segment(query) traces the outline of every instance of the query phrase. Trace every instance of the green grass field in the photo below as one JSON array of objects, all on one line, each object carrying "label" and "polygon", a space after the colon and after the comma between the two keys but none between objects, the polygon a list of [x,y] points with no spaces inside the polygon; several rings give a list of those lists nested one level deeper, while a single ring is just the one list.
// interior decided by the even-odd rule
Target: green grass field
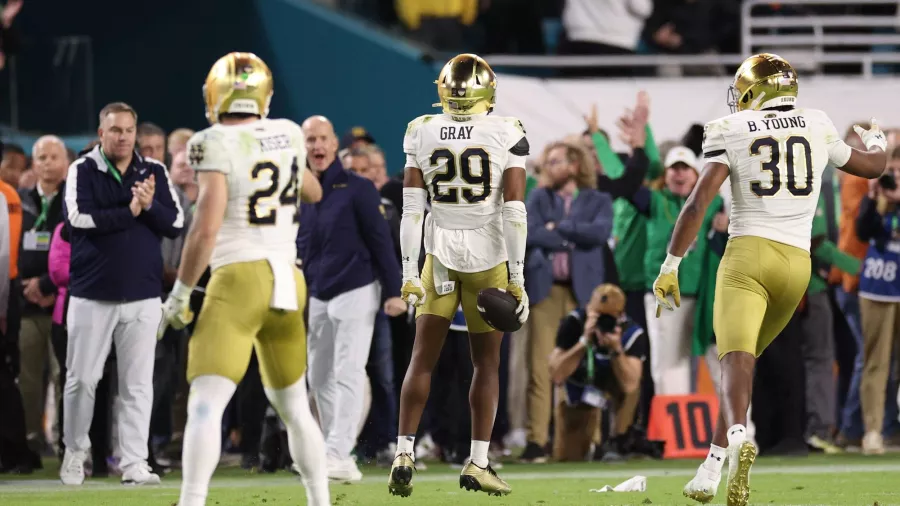
[{"label": "green grass field", "polygon": [[[429,505],[554,506],[673,504],[678,505],[696,504],[681,495],[681,489],[696,469],[697,461],[634,461],[620,464],[570,464],[524,465],[508,464],[499,472],[512,486],[512,495],[500,498],[458,489],[458,471],[434,463],[414,478],[414,494],[408,498],[391,497],[387,491],[387,469],[371,467],[363,468],[365,476],[362,483],[350,485],[332,484],[332,501],[335,506]],[[818,455],[794,459],[759,458],[753,470],[751,504],[808,505],[900,505],[900,454],[869,458],[850,454],[833,456]],[[88,480],[83,487],[63,487],[56,478],[56,461],[48,460],[46,470],[29,477],[0,477],[0,506],[47,506],[51,505],[92,506],[172,506],[177,502],[180,483],[179,473],[167,474],[161,486],[128,488],[119,484],[117,479]],[[285,472],[268,475],[252,475],[239,469],[220,469],[214,478],[208,502],[209,506],[306,505],[304,490],[296,478]],[[638,493],[595,493],[588,490],[616,484],[635,475],[647,476],[647,491]],[[725,504],[724,480],[714,504]]]}]

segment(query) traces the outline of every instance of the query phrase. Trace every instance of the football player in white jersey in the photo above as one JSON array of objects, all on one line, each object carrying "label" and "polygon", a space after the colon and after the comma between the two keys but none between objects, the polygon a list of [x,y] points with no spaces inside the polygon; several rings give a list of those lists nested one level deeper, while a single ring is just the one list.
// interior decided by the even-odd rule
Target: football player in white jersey
[{"label": "football player in white jersey", "polygon": [[707,459],[683,491],[686,496],[705,503],[715,498],[724,459],[728,460],[727,505],[744,506],[749,502],[749,472],[756,455],[756,447],[747,439],[746,422],[756,359],[787,324],[807,289],[811,272],[810,249],[812,222],[818,201],[822,173],[829,162],[844,172],[871,179],[879,177],[886,168],[886,139],[873,118],[871,130],[855,127],[868,151],[855,150],[844,143],[828,116],[820,110],[795,107],[798,91],[797,74],[788,62],[774,54],[759,54],[746,59],[737,71],[728,101],[734,113],[705,125],[703,148],[706,163],[699,180],[677,220],[669,250],[653,288],[659,308],[674,309],[666,296],[673,295],[676,307],[680,302],[677,271],[681,258],[696,237],[707,207],[729,175],[733,199],[730,215],[729,240],[717,274],[713,324],[722,368],[719,419]]},{"label": "football player in white jersey", "polygon": [[[431,376],[453,317],[461,302],[468,328],[474,368],[470,397],[472,420],[471,454],[460,475],[460,487],[499,496],[510,492],[510,487],[490,468],[487,453],[499,396],[498,372],[502,334],[483,321],[475,305],[479,291],[488,288],[504,288],[520,302],[516,312],[521,323],[528,318],[528,304],[523,275],[527,229],[526,212],[523,201],[525,188],[525,156],[530,152],[522,124],[515,118],[489,115],[495,102],[496,76],[485,60],[473,54],[461,54],[451,59],[442,70],[436,82],[443,114],[425,115],[410,122],[403,142],[406,159],[401,236],[403,278],[402,297],[416,308],[417,327],[412,359],[402,386],[397,452],[389,481],[390,494],[408,496],[412,491],[415,434],[430,391]],[[426,261],[420,277],[418,265],[424,222]],[[427,198],[431,199],[431,214],[423,220]]]},{"label": "football player in white jersey", "polygon": [[204,85],[207,118],[212,126],[194,135],[187,144],[189,162],[198,175],[199,195],[191,229],[186,237],[178,279],[164,306],[164,323],[181,329],[194,319],[189,307],[189,296],[208,264],[213,269],[189,348],[187,375],[191,385],[183,450],[183,480],[179,506],[205,506],[210,479],[220,458],[221,416],[245,371],[255,347],[265,392],[287,427],[290,452],[303,477],[309,505],[330,505],[323,436],[310,411],[305,384],[306,340],[303,313],[307,290],[301,271],[295,267],[299,200],[318,202],[322,192],[319,183],[305,168],[306,150],[301,127],[286,119],[266,119],[273,88],[271,71],[261,59],[251,53],[230,53],[214,63]]}]

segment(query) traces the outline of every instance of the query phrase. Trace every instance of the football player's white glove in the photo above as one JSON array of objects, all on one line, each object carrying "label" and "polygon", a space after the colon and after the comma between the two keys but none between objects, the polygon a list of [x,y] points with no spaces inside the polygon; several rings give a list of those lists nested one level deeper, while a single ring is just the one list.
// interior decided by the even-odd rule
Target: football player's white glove
[{"label": "football player's white glove", "polygon": [[516,312],[519,322],[524,325],[528,318],[530,312],[528,296],[524,286],[524,276],[522,272],[510,272],[509,281],[506,291],[514,296],[519,302]]},{"label": "football player's white glove", "polygon": [[426,295],[419,276],[412,276],[402,278],[401,297],[407,304],[414,307],[418,307],[424,304]]},{"label": "football player's white glove", "polygon": [[876,119],[872,118],[870,122],[870,127],[867,131],[857,124],[852,127],[859,136],[869,151],[874,147],[879,147],[882,151],[886,151],[887,145],[886,137],[883,132],[877,124]]},{"label": "football player's white glove", "polygon": [[162,320],[158,329],[157,338],[161,339],[167,327],[171,327],[177,330],[184,328],[193,321],[194,315],[190,308],[190,298],[193,288],[185,285],[179,280],[177,280],[173,289],[167,298],[163,306],[163,313]]}]

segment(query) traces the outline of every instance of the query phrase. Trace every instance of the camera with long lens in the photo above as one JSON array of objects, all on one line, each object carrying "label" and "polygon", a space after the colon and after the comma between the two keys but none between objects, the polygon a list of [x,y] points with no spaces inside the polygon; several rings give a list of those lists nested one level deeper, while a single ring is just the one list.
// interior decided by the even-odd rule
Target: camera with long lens
[{"label": "camera with long lens", "polygon": [[879,177],[878,182],[881,187],[886,190],[892,191],[897,189],[897,183],[895,177],[891,173],[886,173]]}]

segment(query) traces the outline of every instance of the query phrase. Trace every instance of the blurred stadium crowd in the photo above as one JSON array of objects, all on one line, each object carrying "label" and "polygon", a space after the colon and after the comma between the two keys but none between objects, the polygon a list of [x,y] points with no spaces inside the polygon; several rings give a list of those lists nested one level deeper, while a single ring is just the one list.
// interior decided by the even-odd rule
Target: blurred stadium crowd
[{"label": "blurred stadium crowd", "polygon": [[[530,155],[528,201],[529,239],[525,273],[533,313],[526,327],[505,339],[501,369],[501,398],[490,451],[494,460],[513,456],[529,464],[557,460],[620,460],[636,454],[661,458],[661,449],[646,438],[653,396],[686,394],[698,390],[698,369],[707,368],[715,386],[718,375],[711,312],[716,270],[728,236],[729,189],[724,186],[683,266],[681,311],[656,320],[650,290],[678,214],[702,169],[702,125],[686,125],[683,138],[658,140],[653,134],[654,98],[641,91],[623,110],[617,133],[600,130],[597,110],[584,103],[584,129],[560,133],[557,141]],[[763,454],[804,455],[811,451],[838,453],[855,448],[874,455],[900,444],[896,342],[900,336],[900,284],[895,265],[877,264],[867,257],[871,248],[884,247],[900,235],[900,125],[882,125],[889,138],[889,165],[895,177],[872,181],[828,170],[813,231],[814,270],[807,296],[785,331],[763,355],[758,365],[753,406],[756,439]],[[62,206],[67,168],[78,157],[54,136],[42,137],[29,152],[12,143],[3,144],[0,184],[9,212],[0,229],[9,234],[9,305],[0,329],[0,472],[29,473],[44,466],[44,457],[60,455],[61,391],[65,376],[67,260]],[[740,0],[655,1],[533,0],[332,0],[332,4],[405,33],[435,50],[533,54],[738,53]],[[368,380],[355,451],[357,461],[389,465],[394,456],[400,384],[410,359],[414,331],[411,313],[390,317],[380,313],[366,368]],[[461,312],[453,324],[436,371],[417,453],[459,465],[468,455],[470,431],[468,393],[473,371]],[[255,358],[226,414],[223,462],[266,473],[291,467],[284,432],[265,398]],[[178,465],[188,391],[184,370],[189,329],[169,332],[156,346],[150,466],[160,473]],[[371,181],[379,193],[398,260],[402,180],[401,167],[387,167],[383,153],[400,147],[380,145],[363,125],[341,134],[336,153],[346,168]],[[187,213],[199,195],[185,146],[193,131],[182,127],[168,132],[148,121],[138,125],[137,148],[142,156],[164,161]],[[99,385],[92,434],[92,472],[95,477],[116,472],[116,384],[105,376]],[[598,348],[641,359],[641,375],[626,379],[612,372],[609,353],[571,355],[585,325],[586,309],[608,316],[617,342],[596,343]],[[183,238],[163,241],[163,298],[175,279]],[[607,193],[616,203],[604,214],[583,214],[572,202],[591,193]],[[0,54],[15,51],[12,21],[21,2],[10,1],[3,9]],[[884,293],[859,292],[859,276],[884,280]],[[52,233],[48,250],[28,247],[28,233]],[[846,143],[860,148],[858,135],[847,124]],[[775,2],[768,9],[781,15],[804,15],[804,11],[780,9]],[[615,152],[609,141],[614,134],[627,145],[625,152]],[[878,224],[893,222],[893,236],[883,234]],[[113,355],[105,371],[115,371]],[[152,121],[153,111],[138,111]]]}]

